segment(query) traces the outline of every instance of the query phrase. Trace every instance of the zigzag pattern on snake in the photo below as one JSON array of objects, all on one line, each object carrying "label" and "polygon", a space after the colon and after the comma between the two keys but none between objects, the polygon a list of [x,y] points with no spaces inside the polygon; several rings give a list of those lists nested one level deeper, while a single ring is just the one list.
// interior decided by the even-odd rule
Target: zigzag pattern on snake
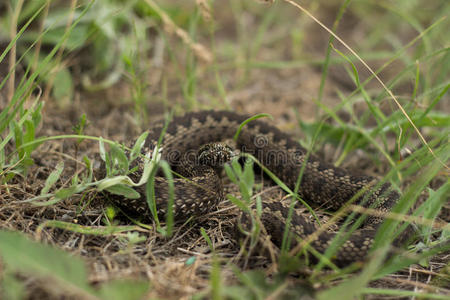
[{"label": "zigzag pattern on snake", "polygon": [[[305,163],[298,196],[313,206],[325,205],[332,209],[338,210],[358,193],[362,195],[353,203],[368,207],[373,207],[386,213],[395,205],[400,195],[387,183],[377,186],[377,180],[371,176],[351,174],[347,171],[324,162],[312,154],[305,160],[307,151],[289,136],[273,126],[260,120],[254,120],[244,126],[237,141],[237,148],[253,155],[290,188],[294,189],[301,168]],[[185,160],[196,160],[199,147],[206,144],[231,139],[242,122],[249,117],[228,111],[200,111],[175,118],[171,121],[163,138],[162,147],[162,159],[167,160],[175,171],[189,176],[189,180],[178,178],[174,179],[175,191],[174,213],[177,220],[186,219],[193,215],[199,215],[213,210],[224,197],[221,180],[214,168],[202,166],[194,170],[185,171]],[[383,219],[368,216],[362,227],[353,232],[335,254],[334,261],[339,264],[344,264],[365,259],[373,242],[377,228]],[[261,222],[275,244],[280,246],[289,208],[285,204],[275,201],[262,202]],[[116,204],[128,212],[151,218],[143,187],[138,187],[138,191],[142,196],[138,199],[123,199],[112,197]],[[293,235],[303,239],[317,231],[317,225],[308,218],[294,211],[292,218],[291,231]],[[163,215],[166,211],[168,198],[168,185],[165,177],[155,177],[155,197],[159,213]],[[309,245],[323,254],[336,234],[331,232],[323,232]],[[163,128],[162,123],[151,128],[143,151],[147,153],[154,148]],[[245,224],[249,218],[244,213],[239,221]],[[142,167],[134,176],[139,177]],[[295,238],[292,247],[296,244]]]}]

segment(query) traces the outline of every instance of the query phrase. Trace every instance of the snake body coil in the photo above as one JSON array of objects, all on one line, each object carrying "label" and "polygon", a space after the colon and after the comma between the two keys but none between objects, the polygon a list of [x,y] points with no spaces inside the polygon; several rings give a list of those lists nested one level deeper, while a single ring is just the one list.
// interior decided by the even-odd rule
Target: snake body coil
[{"label": "snake body coil", "polygon": [[[306,157],[307,151],[289,136],[273,126],[259,120],[249,122],[244,126],[237,141],[237,147],[242,151],[250,153],[293,190],[301,169],[305,163],[298,196],[313,206],[324,206],[338,210],[358,193],[359,197],[353,203],[387,212],[398,200],[399,194],[393,190],[388,183],[377,185],[377,181],[372,177],[363,175],[354,175],[343,169],[335,167],[322,161],[313,155]],[[201,111],[174,118],[170,123],[163,138],[162,147],[162,159],[167,160],[175,171],[189,177],[189,180],[178,178],[174,179],[175,190],[174,212],[177,219],[181,219],[211,211],[223,199],[222,182],[213,167],[201,166],[196,169],[186,171],[185,161],[197,159],[199,146],[232,138],[242,122],[246,120],[247,116],[225,111]],[[366,257],[373,242],[377,227],[383,220],[375,217],[368,217],[361,228],[354,231],[335,254],[334,261],[339,264],[362,260]],[[283,203],[276,201],[262,202],[261,221],[273,242],[279,246],[281,243],[289,208]],[[130,199],[114,200],[118,205],[127,211],[136,213],[145,217],[151,217],[147,203],[144,188],[137,188],[142,197],[138,199]],[[291,223],[291,232],[302,240],[317,231],[317,226],[307,218],[294,211]],[[164,177],[155,177],[155,196],[159,213],[165,214],[168,200],[168,183]],[[316,237],[309,245],[323,254],[337,234],[329,232],[324,232]],[[144,148],[145,152],[152,151],[163,130],[162,124],[151,128]],[[245,214],[239,220],[244,223],[249,221]]]}]

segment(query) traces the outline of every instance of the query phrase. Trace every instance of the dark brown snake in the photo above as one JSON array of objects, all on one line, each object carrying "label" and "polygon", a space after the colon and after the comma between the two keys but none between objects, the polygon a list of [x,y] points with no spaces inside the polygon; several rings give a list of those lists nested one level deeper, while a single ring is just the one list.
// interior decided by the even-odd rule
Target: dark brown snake
[{"label": "dark brown snake", "polygon": [[[235,145],[242,151],[252,154],[291,189],[294,190],[302,165],[305,164],[298,195],[312,206],[325,206],[335,210],[339,209],[358,193],[359,197],[353,203],[387,212],[395,205],[399,198],[399,194],[391,188],[389,183],[382,184],[376,189],[377,180],[371,176],[351,174],[347,171],[324,162],[311,154],[305,162],[307,151],[289,136],[273,126],[259,120],[254,120],[244,126]],[[162,159],[168,161],[173,169],[189,178],[175,178],[174,183],[175,200],[173,209],[176,220],[186,219],[193,215],[200,215],[212,211],[224,197],[221,180],[215,169],[207,166],[198,166],[194,171],[190,166],[186,172],[185,161],[197,158],[199,148],[203,145],[232,138],[242,122],[246,120],[248,116],[226,111],[201,111],[174,118],[169,124],[163,138],[162,147]],[[340,265],[365,259],[373,242],[377,227],[381,224],[382,218],[368,217],[360,228],[352,232],[333,257],[333,261]],[[262,202],[262,214],[259,219],[275,244],[280,247],[289,209],[286,204],[273,200]],[[138,199],[123,199],[112,197],[116,204],[129,213],[133,213],[146,218],[152,218],[147,202],[144,187],[138,187],[138,191],[142,196]],[[294,210],[291,223],[291,234],[301,239],[306,238],[317,231],[317,226],[313,221]],[[155,196],[158,214],[165,215],[169,196],[167,179],[156,176],[155,181]],[[309,244],[317,251],[323,254],[337,233],[325,231]],[[157,125],[150,129],[143,152],[151,152],[161,134],[163,126]],[[244,214],[239,220],[245,224],[249,218]],[[137,179],[142,173],[142,168],[135,175]],[[298,239],[294,239],[291,246],[295,246]]]}]

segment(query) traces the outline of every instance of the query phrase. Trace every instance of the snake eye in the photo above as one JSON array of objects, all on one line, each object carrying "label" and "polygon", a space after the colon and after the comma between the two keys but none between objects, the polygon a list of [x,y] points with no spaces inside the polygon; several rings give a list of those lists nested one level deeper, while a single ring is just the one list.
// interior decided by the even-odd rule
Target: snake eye
[{"label": "snake eye", "polygon": [[212,145],[210,144],[206,144],[202,146],[199,151],[200,152],[206,151],[211,149]]}]

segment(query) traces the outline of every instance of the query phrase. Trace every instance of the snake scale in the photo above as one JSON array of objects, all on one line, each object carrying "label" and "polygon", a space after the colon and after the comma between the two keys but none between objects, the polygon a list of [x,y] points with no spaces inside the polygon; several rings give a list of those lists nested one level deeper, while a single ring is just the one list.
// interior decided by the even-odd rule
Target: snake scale
[{"label": "snake scale", "polygon": [[[369,176],[352,174],[345,170],[324,162],[313,155],[306,157],[307,151],[288,135],[275,127],[260,120],[253,120],[245,125],[240,133],[236,143],[237,148],[254,156],[290,188],[294,189],[303,164],[305,164],[299,190],[299,196],[313,206],[326,206],[335,210],[339,209],[358,193],[359,198],[353,203],[368,207],[373,207],[386,213],[395,205],[399,198],[399,194],[391,188],[389,182],[378,186],[376,179]],[[199,148],[203,145],[230,139],[234,136],[241,123],[246,120],[247,116],[227,111],[201,111],[174,118],[169,124],[163,138],[161,148],[162,159],[168,161],[174,171],[190,178],[174,178],[174,214],[178,221],[194,215],[200,215],[212,211],[224,197],[222,185],[217,166],[208,166],[199,160]],[[351,233],[332,259],[338,264],[344,264],[365,259],[373,242],[377,228],[383,219],[369,216],[360,228]],[[262,202],[262,212],[260,219],[275,245],[281,246],[282,238],[286,223],[289,207],[279,201],[270,200]],[[142,196],[137,199],[124,199],[113,197],[114,202],[127,212],[136,214],[148,219],[151,215],[146,199],[144,186],[136,189]],[[290,228],[291,233],[302,240],[317,231],[318,227],[313,221],[294,210]],[[165,215],[169,197],[168,182],[164,177],[155,176],[155,197],[159,215]],[[326,231],[316,237],[309,245],[323,254],[337,233]],[[152,151],[164,127],[160,124],[151,127],[142,152],[148,153]],[[225,155],[216,153],[212,160],[216,162],[230,159]],[[245,224],[249,219],[244,212],[238,221]],[[195,167],[187,166],[185,161],[193,160]],[[142,166],[134,175],[137,179],[142,173]],[[295,246],[297,239],[293,239],[291,246]]]}]

